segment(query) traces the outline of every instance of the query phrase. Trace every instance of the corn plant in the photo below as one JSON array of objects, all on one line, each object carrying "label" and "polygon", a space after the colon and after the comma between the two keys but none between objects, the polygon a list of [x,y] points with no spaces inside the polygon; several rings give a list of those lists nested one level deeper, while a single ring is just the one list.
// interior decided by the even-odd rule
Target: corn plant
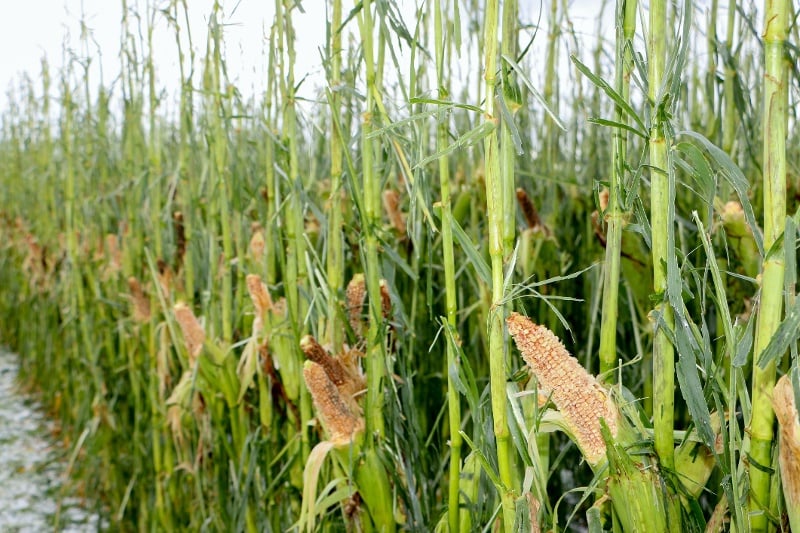
[{"label": "corn plant", "polygon": [[[268,77],[254,96],[231,81],[226,44],[237,11],[215,1],[202,32],[190,25],[193,2],[122,0],[119,72],[97,80],[89,67],[97,51],[86,31],[62,71],[43,61],[39,71],[12,85],[0,127],[0,341],[18,354],[22,382],[37,392],[53,421],[67,479],[62,495],[79,494],[112,530],[317,531],[789,531],[798,526],[798,434],[800,302],[796,295],[800,150],[797,5],[790,0],[754,2],[602,2],[597,19],[584,26],[576,6],[555,0],[534,8],[516,0],[324,3],[328,23],[316,43],[300,41],[301,15],[324,6],[283,0],[270,3],[263,48]],[[312,48],[323,63],[317,80],[303,72],[297,57]],[[165,51],[177,59],[176,94],[157,64]],[[159,30],[173,34],[174,50],[156,50]]]}]

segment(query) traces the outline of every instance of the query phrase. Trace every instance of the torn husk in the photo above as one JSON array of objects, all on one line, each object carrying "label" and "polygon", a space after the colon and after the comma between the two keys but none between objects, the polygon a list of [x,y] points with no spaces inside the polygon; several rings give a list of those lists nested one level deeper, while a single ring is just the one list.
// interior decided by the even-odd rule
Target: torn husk
[{"label": "torn husk", "polygon": [[619,416],[618,410],[607,390],[572,357],[557,337],[546,327],[535,324],[527,318],[517,313],[512,313],[506,320],[509,331],[528,366],[532,369],[543,389],[551,391],[551,399],[562,414],[571,433],[588,463],[594,467],[604,461],[606,456],[606,446],[601,435],[600,420],[604,418],[614,439],[618,434]]},{"label": "torn husk", "polygon": [[146,295],[138,279],[134,277],[129,277],[128,280],[129,291],[133,308],[133,316],[135,321],[141,323],[149,321],[151,316],[150,300]]},{"label": "torn husk", "polygon": [[264,231],[259,227],[254,229],[253,233],[248,246],[248,250],[250,257],[254,262],[259,263],[262,261],[264,255],[265,245]]},{"label": "torn husk", "polygon": [[781,478],[786,506],[792,531],[800,531],[800,422],[792,385],[788,375],[783,375],[774,387],[772,405],[779,423],[779,462],[781,474]]}]

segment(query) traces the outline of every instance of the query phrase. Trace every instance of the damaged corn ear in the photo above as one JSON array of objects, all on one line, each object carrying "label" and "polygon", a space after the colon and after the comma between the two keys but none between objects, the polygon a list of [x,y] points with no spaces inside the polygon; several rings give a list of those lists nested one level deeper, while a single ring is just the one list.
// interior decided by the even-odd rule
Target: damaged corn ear
[{"label": "damaged corn ear", "polygon": [[128,280],[129,291],[133,308],[133,317],[136,322],[143,323],[150,320],[151,314],[150,301],[144,292],[138,279],[134,277],[130,277]]},{"label": "damaged corn ear", "polygon": [[606,446],[601,433],[600,420],[604,418],[613,438],[617,437],[619,422],[619,414],[616,406],[607,391],[569,353],[561,342],[548,328],[535,324],[527,318],[517,313],[512,313],[506,320],[509,331],[526,362],[538,379],[541,388],[551,391],[551,399],[563,415],[570,431],[588,463],[594,467],[604,461],[606,454]]},{"label": "damaged corn ear", "polygon": [[185,303],[179,303],[174,306],[173,311],[176,319],[181,329],[189,356],[190,367],[194,367],[197,358],[200,354],[205,340],[205,332],[203,327],[199,322],[190,308]]},{"label": "damaged corn ear", "polygon": [[524,189],[520,188],[516,188],[516,198],[521,211],[529,228],[533,229],[539,227],[541,223],[537,209]]},{"label": "damaged corn ear", "polygon": [[385,279],[381,279],[380,282],[381,306],[384,319],[390,317],[392,308],[391,297],[389,292],[388,283]]},{"label": "damaged corn ear", "polygon": [[254,228],[252,236],[249,243],[248,250],[250,257],[254,262],[259,263],[261,262],[264,256],[265,244],[264,231],[259,227]]},{"label": "damaged corn ear", "polygon": [[361,272],[353,276],[346,289],[345,294],[350,326],[356,335],[362,337],[362,325],[361,314],[366,295],[366,284],[364,275]]},{"label": "damaged corn ear", "polygon": [[392,189],[386,189],[382,195],[383,204],[392,226],[398,233],[405,234],[406,230],[406,224],[404,216],[399,208],[400,200],[400,196],[398,192]]},{"label": "damaged corn ear", "polygon": [[273,305],[267,286],[263,283],[258,275],[252,274],[246,275],[246,284],[252,301],[257,311],[259,316],[263,317],[267,311],[272,309]]},{"label": "damaged corn ear", "polygon": [[363,419],[353,414],[346,401],[342,397],[340,392],[321,365],[313,361],[307,361],[304,366],[303,371],[304,380],[308,389],[311,394],[317,415],[329,435],[329,440],[336,446],[346,445],[352,442],[357,434],[364,430],[364,423]]},{"label": "damaged corn ear", "polygon": [[792,384],[788,376],[784,375],[778,381],[774,389],[772,403],[780,427],[779,432],[779,462],[781,474],[781,481],[792,531],[800,531],[800,422]]},{"label": "damaged corn ear", "polygon": [[305,335],[300,342],[301,349],[308,359],[321,366],[330,380],[338,387],[344,384],[348,378],[345,370],[340,362],[327,353],[325,349],[319,344],[313,336],[309,335]]}]

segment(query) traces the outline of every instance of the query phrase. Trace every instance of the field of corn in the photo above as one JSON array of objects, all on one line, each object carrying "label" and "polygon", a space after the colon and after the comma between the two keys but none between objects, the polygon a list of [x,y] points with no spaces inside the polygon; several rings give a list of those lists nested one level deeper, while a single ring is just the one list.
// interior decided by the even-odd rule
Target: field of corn
[{"label": "field of corn", "polygon": [[[0,130],[0,342],[19,355],[21,377],[49,409],[68,460],[69,494],[77,494],[114,531],[426,531],[800,532],[799,301],[796,295],[800,181],[800,93],[798,7],[794,1],[598,1],[595,13],[578,12],[565,0],[520,7],[517,0],[428,0],[408,19],[394,0],[303,2],[275,0],[273,23],[264,33],[268,78],[255,98],[245,97],[227,75],[225,37],[227,12],[214,4],[205,35],[186,35],[188,0],[122,1],[120,70],[108,84],[89,75],[90,45],[57,73],[46,64],[14,88]],[[315,99],[299,98],[303,73],[297,74],[296,13],[324,8],[328,29],[315,44],[325,69]],[[172,28],[177,71],[159,73],[154,66],[153,27]],[[597,18],[595,33],[575,32],[573,16]],[[179,77],[175,96],[162,89],[165,76]]]}]

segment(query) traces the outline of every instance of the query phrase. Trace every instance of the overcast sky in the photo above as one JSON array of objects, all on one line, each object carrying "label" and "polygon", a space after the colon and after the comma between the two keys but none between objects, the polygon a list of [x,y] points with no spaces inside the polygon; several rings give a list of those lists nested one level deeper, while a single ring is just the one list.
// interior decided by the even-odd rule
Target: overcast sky
[{"label": "overcast sky", "polygon": [[[122,10],[122,0],[24,0],[5,3],[4,16],[0,18],[0,49],[3,55],[0,68],[0,107],[5,107],[7,90],[10,84],[17,84],[23,72],[38,80],[41,60],[45,55],[53,68],[61,68],[66,58],[64,50],[74,50],[82,56],[80,37],[80,20],[85,20],[92,36],[89,53],[94,59],[96,67],[102,64],[104,82],[109,84],[118,73]],[[264,53],[265,35],[274,15],[273,2],[266,0],[221,0],[228,25],[225,31],[228,64],[232,78],[244,91],[256,85],[265,76]],[[298,44],[297,71],[306,73],[320,70],[318,46],[325,41],[325,15],[307,7],[307,14],[296,13]],[[178,84],[177,53],[173,33],[163,17],[158,17],[154,33],[156,51],[156,64],[161,85]],[[214,0],[188,0],[191,30],[195,48],[204,51],[208,17]],[[144,16],[146,0],[128,0],[129,5],[140,4]],[[304,4],[324,6],[324,2],[315,0]],[[169,5],[165,0],[154,0],[156,5]],[[99,80],[99,70],[94,69],[93,79]]]},{"label": "overcast sky", "polygon": [[[81,57],[87,53],[81,49],[80,20],[85,20],[92,37],[88,52],[93,59],[92,81],[96,84],[99,80],[99,68],[102,64],[104,84],[110,84],[118,74],[122,7],[122,0],[6,0],[0,23],[0,109],[6,108],[8,87],[18,85],[23,73],[28,73],[38,86],[40,62],[45,55],[51,65],[53,78],[58,79],[56,69],[62,67],[71,49]],[[251,94],[264,85],[267,74],[264,53],[266,37],[274,15],[273,0],[221,0],[227,24],[225,31],[226,58],[231,79],[244,94]],[[306,0],[302,3],[306,13],[295,12],[297,58],[296,75],[298,80],[307,74],[310,81],[304,90],[310,91],[322,81],[320,50],[325,38],[325,0]],[[163,17],[157,17],[155,33],[156,63],[159,86],[174,89],[178,86],[177,59],[174,35]],[[586,38],[586,57],[595,42],[598,0],[571,0],[569,11],[571,20],[577,33]],[[208,17],[214,0],[188,0],[194,45],[201,57],[204,51]],[[539,9],[550,2],[540,1],[521,2],[523,22],[534,23],[539,19]],[[413,30],[413,14],[418,0],[397,0],[408,23]],[[535,59],[546,44],[546,34],[541,32],[536,38],[532,52],[533,64],[544,64]],[[609,22],[603,32],[604,38],[613,39],[613,28],[610,22],[615,0],[608,0],[607,18]],[[127,0],[129,5],[139,5],[144,15],[147,0]],[[159,6],[169,5],[168,0],[149,0]],[[541,19],[546,33],[547,17],[546,13]],[[570,39],[564,39],[565,46],[572,46]],[[343,2],[348,10],[350,2]]]}]

